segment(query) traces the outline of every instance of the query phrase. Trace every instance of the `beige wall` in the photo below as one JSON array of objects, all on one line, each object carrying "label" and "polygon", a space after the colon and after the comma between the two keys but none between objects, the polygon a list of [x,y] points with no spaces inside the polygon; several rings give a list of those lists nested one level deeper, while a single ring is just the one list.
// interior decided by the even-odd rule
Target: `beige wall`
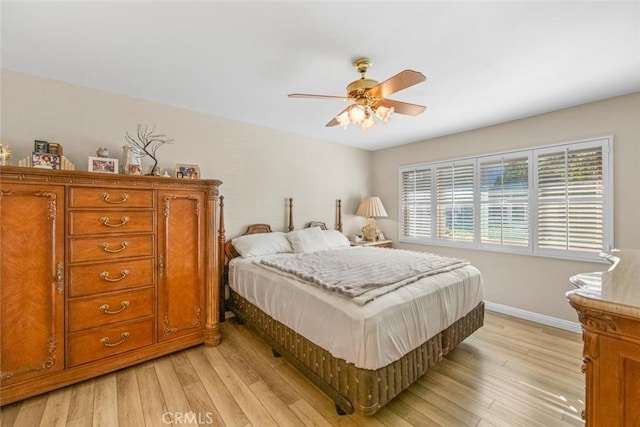
[{"label": "beige wall", "polygon": [[286,227],[286,198],[294,197],[294,225],[299,229],[311,220],[325,221],[329,227],[335,227],[335,199],[343,199],[345,233],[356,233],[362,225],[362,219],[348,214],[354,213],[361,198],[370,193],[372,152],[311,139],[288,133],[179,108],[9,71],[1,70],[1,141],[12,148],[12,165],[31,154],[34,139],[60,142],[63,146],[65,155],[81,170],[87,170],[87,158],[94,155],[98,146],[107,146],[112,157],[120,157],[125,132],[135,133],[137,123],[157,125],[157,130],[174,139],[174,144],[161,147],[158,152],[160,168],[172,170],[175,163],[194,163],[200,165],[202,177],[222,180],[221,194],[225,195],[225,210],[227,238],[243,232],[248,223],[269,222],[275,229],[282,230]]},{"label": "beige wall", "polygon": [[[398,166],[423,162],[442,160],[612,135],[614,140],[614,246],[621,248],[640,248],[640,193],[638,186],[640,171],[640,92],[629,95],[610,99],[472,131],[374,152],[373,159],[374,174],[373,193],[381,197],[390,217],[378,222],[387,236],[396,240],[398,236]],[[400,244],[406,248],[432,251],[467,258],[482,271],[485,283],[485,300],[569,321],[578,321],[576,316],[563,295],[571,288],[567,278],[579,272],[604,270],[607,265],[587,262],[568,261],[539,257],[435,246]]]},{"label": "beige wall", "polygon": [[[23,74],[2,69],[0,140],[12,147],[14,164],[31,153],[34,138],[62,143],[68,158],[81,170],[87,170],[87,156],[94,156],[97,146],[107,146],[113,157],[120,157],[125,131],[134,132],[138,123],[153,124],[176,142],[159,149],[161,169],[172,169],[175,163],[195,163],[201,165],[202,177],[222,179],[221,193],[225,195],[227,237],[238,235],[250,223],[267,222],[282,231],[286,224],[286,198],[294,197],[294,217],[296,229],[312,219],[326,221],[330,227],[335,225],[334,200],[342,198],[346,234],[358,233],[363,220],[352,215],[362,197],[369,194],[380,195],[390,217],[378,222],[387,236],[397,241],[397,166],[424,161],[440,160],[609,135],[614,136],[615,242],[617,247],[640,248],[640,193],[636,189],[640,166],[640,94],[625,96],[468,132],[378,151],[373,153],[183,109]],[[402,247],[439,252],[469,259],[485,274],[485,300],[570,321],[576,321],[576,315],[566,302],[563,294],[570,289],[567,278],[575,273],[604,269],[606,265],[445,247],[401,244]]]}]

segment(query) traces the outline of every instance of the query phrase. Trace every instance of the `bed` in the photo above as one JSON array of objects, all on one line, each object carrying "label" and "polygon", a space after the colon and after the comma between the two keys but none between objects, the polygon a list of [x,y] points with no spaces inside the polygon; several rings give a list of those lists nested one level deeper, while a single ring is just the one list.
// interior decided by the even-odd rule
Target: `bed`
[{"label": "bed", "polygon": [[[288,238],[299,254],[300,245],[296,246],[294,239],[316,237],[319,232],[326,233],[326,241],[341,241],[337,230],[330,230],[321,222],[312,222],[309,231],[294,231],[290,220],[289,233],[273,232],[268,224],[253,224],[238,238],[227,241],[224,237],[224,216],[222,202],[220,246],[224,254],[229,295],[225,306],[240,320],[264,338],[277,356],[283,356],[333,400],[339,414],[359,413],[369,417],[414,382],[462,341],[482,325],[484,316],[481,273],[471,265],[454,263],[435,274],[430,274],[388,291],[366,291],[359,296],[346,298],[319,285],[312,286],[291,272],[277,271],[278,264],[288,265],[298,259],[331,257],[360,259],[366,256],[383,257],[401,256],[401,249],[333,247],[329,250],[310,251],[301,256],[280,248]],[[270,242],[251,245],[247,248],[246,241]],[[289,200],[289,218],[293,217]],[[307,244],[316,245],[311,239]]]}]

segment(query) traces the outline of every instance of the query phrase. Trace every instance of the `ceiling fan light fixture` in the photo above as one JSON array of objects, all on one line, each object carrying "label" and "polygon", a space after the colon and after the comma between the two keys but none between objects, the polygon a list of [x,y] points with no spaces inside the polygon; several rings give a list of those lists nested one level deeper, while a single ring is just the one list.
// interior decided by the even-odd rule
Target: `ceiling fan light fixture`
[{"label": "ceiling fan light fixture", "polygon": [[425,106],[388,99],[388,96],[399,91],[425,81],[426,77],[420,72],[408,69],[404,70],[380,83],[376,80],[366,78],[365,74],[371,65],[371,60],[367,58],[360,58],[352,63],[361,75],[361,78],[350,83],[347,87],[347,96],[339,96],[321,95],[298,93],[289,94],[289,98],[313,98],[337,99],[354,102],[328,122],[325,126],[330,127],[338,125],[345,128],[351,123],[360,125],[363,130],[369,130],[375,126],[374,114],[384,125],[394,113],[412,116],[416,116],[425,111]]},{"label": "ceiling fan light fixture", "polygon": [[372,129],[375,125],[375,122],[372,116],[372,115],[367,112],[366,118],[363,120],[361,126],[363,130],[368,130]]},{"label": "ceiling fan light fixture", "polygon": [[378,106],[375,110],[375,114],[385,125],[389,120],[394,111],[393,107],[389,108],[382,106]]},{"label": "ceiling fan light fixture", "polygon": [[366,115],[366,111],[365,108],[359,105],[354,105],[349,108],[348,113],[349,118],[352,123],[357,124],[361,124],[363,120],[364,120]]},{"label": "ceiling fan light fixture", "polygon": [[349,116],[349,112],[347,111],[343,111],[342,113],[335,117],[339,124],[344,128],[346,128],[350,122]]}]

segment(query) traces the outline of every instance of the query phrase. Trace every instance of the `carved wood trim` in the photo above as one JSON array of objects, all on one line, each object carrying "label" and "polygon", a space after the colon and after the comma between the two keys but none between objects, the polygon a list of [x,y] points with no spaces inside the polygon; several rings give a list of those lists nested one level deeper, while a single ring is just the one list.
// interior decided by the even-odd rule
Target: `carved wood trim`
[{"label": "carved wood trim", "polygon": [[224,319],[224,306],[222,305],[224,298],[224,293],[221,294],[223,264],[219,261],[225,259],[220,256],[220,247],[216,245],[215,239],[217,215],[217,199],[219,195],[219,189],[217,186],[212,188],[208,188],[205,194],[205,205],[206,209],[205,226],[205,301],[205,316],[204,339],[205,345],[212,346],[218,345],[221,341],[222,337],[219,328],[219,321]]},{"label": "carved wood trim", "polygon": [[28,372],[39,371],[44,369],[48,369],[52,368],[55,364],[56,359],[57,355],[57,341],[53,336],[48,339],[47,352],[47,356],[42,362],[31,365],[17,371],[4,372],[0,372],[0,380],[3,380],[11,378],[16,375],[24,374]]},{"label": "carved wood trim", "polygon": [[0,166],[2,173],[2,179],[13,182],[32,181],[38,181],[44,184],[74,184],[108,186],[133,186],[141,188],[173,188],[180,189],[185,188],[192,189],[196,186],[201,189],[208,189],[212,185],[217,188],[223,182],[215,179],[208,179],[186,180],[178,178],[173,178],[137,175],[111,174],[82,171],[56,170],[42,169],[12,166]]},{"label": "carved wood trim", "polygon": [[612,316],[596,310],[592,310],[579,307],[577,310],[580,323],[586,327],[597,330],[607,332],[617,330],[616,318]]},{"label": "carved wood trim", "polygon": [[164,326],[163,331],[165,335],[170,335],[179,331],[188,329],[199,328],[201,324],[201,307],[195,307],[194,312],[195,318],[192,324],[178,328],[176,327],[171,327],[170,315],[166,311],[163,317],[163,322]]},{"label": "carved wood trim", "polygon": [[224,221],[224,195],[219,195],[219,210],[218,237],[217,260],[216,260],[218,268],[217,272],[218,276],[218,310],[217,315],[219,323],[225,321],[225,295],[226,285],[225,281],[226,273],[225,259],[226,253],[225,254],[226,233]]},{"label": "carved wood trim", "polygon": [[595,333],[586,332],[586,330],[583,334],[583,364],[581,368],[582,373],[588,374],[593,362],[597,360],[600,356],[599,347],[599,338],[601,336]]}]

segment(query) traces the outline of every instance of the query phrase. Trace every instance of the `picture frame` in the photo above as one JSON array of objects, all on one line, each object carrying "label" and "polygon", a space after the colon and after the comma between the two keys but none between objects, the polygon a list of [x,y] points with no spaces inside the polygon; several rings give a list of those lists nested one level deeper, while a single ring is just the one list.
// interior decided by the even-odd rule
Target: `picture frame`
[{"label": "picture frame", "polygon": [[176,164],[174,170],[174,174],[176,178],[191,179],[198,179],[201,177],[200,173],[200,169],[199,165],[195,164]]},{"label": "picture frame", "polygon": [[91,157],[91,155],[88,159],[88,171],[92,172],[111,173],[118,173],[119,170],[118,167],[119,160],[115,158]]},{"label": "picture frame", "polygon": [[[49,149],[49,144],[47,141],[39,140],[34,140],[34,153],[48,153]],[[53,153],[56,154],[58,153]]]},{"label": "picture frame", "polygon": [[47,147],[47,152],[53,154],[59,155],[62,156],[63,154],[63,150],[62,146],[58,143],[52,142],[48,142]]},{"label": "picture frame", "polygon": [[32,152],[31,166],[35,168],[47,169],[60,170],[60,155],[52,154],[44,152]]},{"label": "picture frame", "polygon": [[130,175],[142,175],[141,165],[139,164],[128,164],[127,163],[126,168],[124,173]]}]

